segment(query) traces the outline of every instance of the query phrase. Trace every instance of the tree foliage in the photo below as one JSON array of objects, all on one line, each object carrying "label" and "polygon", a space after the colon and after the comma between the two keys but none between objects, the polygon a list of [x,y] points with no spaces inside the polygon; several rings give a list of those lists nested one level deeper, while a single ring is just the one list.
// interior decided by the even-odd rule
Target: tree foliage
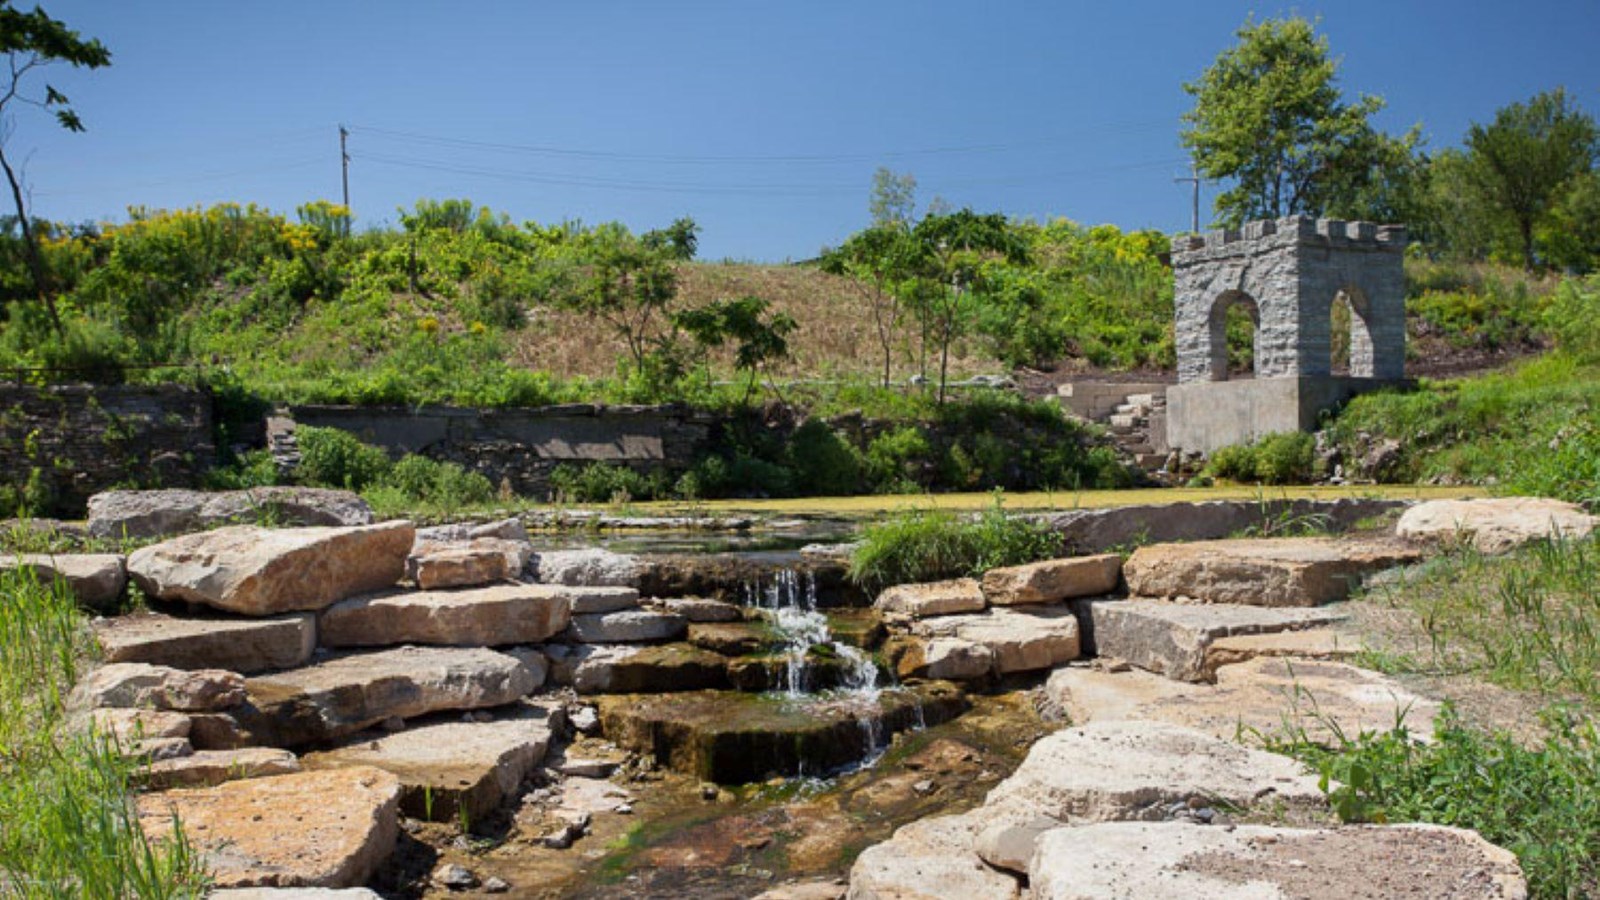
[{"label": "tree foliage", "polygon": [[1345,102],[1336,83],[1338,64],[1330,55],[1326,38],[1316,34],[1314,24],[1302,17],[1247,22],[1238,32],[1239,43],[1223,52],[1198,80],[1183,86],[1195,99],[1195,107],[1183,116],[1188,126],[1180,135],[1202,176],[1234,183],[1215,200],[1216,215],[1226,224],[1296,214],[1320,215],[1332,208],[1370,203],[1381,210],[1384,191],[1383,173],[1397,160],[1409,159],[1417,141],[1417,131],[1397,140],[1374,130],[1369,120],[1384,105],[1380,97],[1361,95],[1352,103]]},{"label": "tree foliage", "polygon": [[59,336],[64,328],[50,292],[49,276],[42,259],[19,178],[6,154],[6,145],[11,125],[9,117],[18,105],[36,107],[53,113],[59,125],[69,131],[82,133],[85,127],[67,97],[52,85],[45,84],[42,96],[27,91],[25,83],[33,71],[57,63],[65,63],[75,68],[96,69],[110,64],[111,54],[97,39],[86,40],[62,22],[52,18],[38,7],[26,12],[14,8],[5,0],[0,0],[0,51],[6,58],[6,70],[0,77],[0,124],[0,166],[8,181],[16,211],[17,223],[23,238],[23,250],[34,292],[45,304],[55,331]]}]

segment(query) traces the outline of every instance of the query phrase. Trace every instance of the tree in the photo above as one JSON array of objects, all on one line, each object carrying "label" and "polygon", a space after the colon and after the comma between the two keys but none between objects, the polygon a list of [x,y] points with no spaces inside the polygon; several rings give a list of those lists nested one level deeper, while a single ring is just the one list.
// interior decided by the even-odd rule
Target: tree
[{"label": "tree", "polygon": [[5,152],[10,129],[9,115],[19,104],[52,111],[59,125],[72,133],[86,130],[66,96],[49,84],[44,85],[43,97],[25,92],[24,83],[31,72],[57,62],[65,62],[73,67],[94,69],[110,65],[110,52],[97,40],[85,40],[62,22],[51,18],[38,6],[28,13],[12,8],[7,0],[0,0],[0,52],[6,56],[8,80],[0,83],[0,150],[0,166],[8,180],[24,245],[23,250],[34,290],[46,307],[56,332],[61,335],[63,326],[49,287],[48,278],[31,223],[20,180]]},{"label": "tree", "polygon": [[980,215],[965,208],[949,215],[926,215],[911,232],[917,247],[915,278],[909,295],[923,322],[924,344],[929,337],[937,341],[940,357],[937,402],[944,403],[947,383],[949,350],[954,339],[964,332],[977,304],[982,301],[987,288],[986,264],[995,261],[1025,262],[1027,246],[1012,232],[1005,217],[999,213]]},{"label": "tree", "polygon": [[[1374,131],[1368,119],[1385,105],[1380,97],[1362,95],[1353,103],[1345,103],[1336,84],[1338,62],[1330,57],[1326,38],[1316,34],[1314,24],[1302,17],[1249,21],[1237,32],[1239,43],[1223,52],[1198,80],[1182,87],[1195,98],[1195,107],[1182,117],[1189,127],[1180,134],[1203,178],[1234,180],[1234,185],[1216,198],[1215,209],[1223,223],[1234,225],[1249,219],[1323,213],[1365,187],[1395,149],[1392,140]],[[1415,132],[1399,142],[1409,151],[1416,140]]]},{"label": "tree", "polygon": [[782,312],[768,314],[770,305],[765,299],[754,296],[747,296],[734,300],[717,300],[703,307],[678,313],[672,317],[675,325],[689,333],[702,348],[709,349],[722,346],[730,340],[734,342],[735,368],[748,374],[745,403],[754,391],[758,376],[764,366],[787,359],[791,353],[787,338],[799,327],[794,318]]},{"label": "tree", "polygon": [[652,336],[677,294],[675,263],[692,258],[697,245],[697,227],[692,219],[680,218],[667,228],[635,236],[619,225],[596,230],[588,250],[587,270],[574,289],[559,296],[558,305],[604,321],[624,341],[633,360],[635,373],[643,376]]},{"label": "tree", "polygon": [[901,295],[904,280],[910,273],[917,248],[908,229],[899,224],[879,224],[852,235],[841,247],[824,252],[821,262],[824,271],[847,277],[867,303],[873,319],[882,357],[882,385],[888,387],[892,375],[893,340],[904,313]]},{"label": "tree", "polygon": [[913,223],[917,182],[912,174],[897,175],[885,167],[880,167],[874,173],[869,208],[874,226],[888,226],[908,230]]},{"label": "tree", "polygon": [[1467,150],[1465,180],[1476,199],[1513,231],[1523,265],[1530,270],[1538,264],[1537,230],[1573,189],[1575,180],[1593,170],[1600,147],[1600,136],[1593,118],[1575,106],[1562,88],[1500,109],[1491,124],[1471,126],[1465,142]]}]

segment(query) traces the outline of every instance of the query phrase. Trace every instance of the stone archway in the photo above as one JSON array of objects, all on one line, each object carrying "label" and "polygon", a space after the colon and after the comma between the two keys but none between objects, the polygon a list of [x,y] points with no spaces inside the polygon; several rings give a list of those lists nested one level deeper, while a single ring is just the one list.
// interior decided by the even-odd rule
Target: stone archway
[{"label": "stone archway", "polygon": [[1347,285],[1336,292],[1329,309],[1331,342],[1331,371],[1337,374],[1344,370],[1350,377],[1375,378],[1376,366],[1374,343],[1370,319],[1371,306],[1366,295],[1357,285]]},{"label": "stone archway", "polygon": [[1228,381],[1232,377],[1229,364],[1229,324],[1230,312],[1237,310],[1247,316],[1250,326],[1251,367],[1249,377],[1253,378],[1260,370],[1260,342],[1259,337],[1261,317],[1258,302],[1248,293],[1241,290],[1228,290],[1218,295],[1211,307],[1208,317],[1209,351],[1208,381]]}]

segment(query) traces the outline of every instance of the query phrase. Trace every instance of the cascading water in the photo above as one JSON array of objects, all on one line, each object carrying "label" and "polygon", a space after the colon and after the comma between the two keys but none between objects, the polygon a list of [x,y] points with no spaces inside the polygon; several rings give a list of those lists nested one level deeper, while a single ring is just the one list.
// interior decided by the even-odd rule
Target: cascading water
[{"label": "cascading water", "polygon": [[[788,701],[848,711],[861,727],[865,766],[872,764],[885,746],[879,713],[879,668],[866,651],[835,638],[825,615],[818,610],[815,577],[810,573],[797,573],[792,569],[783,569],[769,585],[746,585],[746,602],[768,611],[775,635],[783,641],[785,696]],[[811,659],[819,646],[840,662],[836,688],[816,692]]]}]

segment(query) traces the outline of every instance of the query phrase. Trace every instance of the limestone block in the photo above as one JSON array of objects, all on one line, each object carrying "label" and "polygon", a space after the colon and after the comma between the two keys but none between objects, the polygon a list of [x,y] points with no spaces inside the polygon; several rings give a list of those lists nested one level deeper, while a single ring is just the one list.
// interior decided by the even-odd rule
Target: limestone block
[{"label": "limestone block", "polygon": [[1419,559],[1417,552],[1404,547],[1318,538],[1207,541],[1182,544],[1161,544],[1138,548],[1123,568],[1130,595],[1162,598],[1189,597],[1213,603],[1229,603],[1271,607],[1314,606],[1344,599],[1365,575]]},{"label": "limestone block", "polygon": [[1600,518],[1588,514],[1575,504],[1552,499],[1528,497],[1508,497],[1476,500],[1439,500],[1420,503],[1403,512],[1395,531],[1400,538],[1423,542],[1469,541],[1480,552],[1492,554],[1503,553],[1530,541],[1553,538],[1557,535],[1570,539],[1582,539],[1595,530]]},{"label": "limestone block", "polygon": [[688,622],[680,615],[639,610],[629,610],[602,614],[573,615],[569,630],[572,639],[580,643],[626,643],[676,640],[686,636]]},{"label": "limestone block", "polygon": [[560,633],[568,626],[570,599],[563,588],[547,585],[505,583],[484,587],[449,590],[415,591],[398,590],[342,601],[323,611],[318,619],[321,644],[330,647],[363,647],[420,644],[455,646],[491,646],[538,643]]},{"label": "limestone block", "polygon": [[245,525],[185,536],[136,550],[128,559],[129,573],[144,591],[154,598],[195,602],[243,615],[268,616],[292,611],[317,610],[354,595],[390,587],[400,579],[414,537],[411,523],[398,521],[369,526],[269,529]]},{"label": "limestone block", "polygon": [[972,848],[983,820],[975,813],[918,820],[899,829],[889,841],[870,847],[859,855],[850,872],[849,900],[969,900],[976,898],[1014,900],[1022,895],[1016,878],[988,866]]},{"label": "limestone block", "polygon": [[575,586],[603,586],[638,587],[642,567],[637,557],[615,553],[597,548],[538,552],[532,561],[538,582]]},{"label": "limestone block", "polygon": [[165,790],[173,788],[214,786],[233,780],[291,774],[301,770],[298,758],[290,751],[272,748],[241,748],[233,750],[200,750],[186,756],[153,762],[136,773],[136,778],[145,786],[155,790]]},{"label": "limestone block", "polygon": [[573,676],[573,687],[581,694],[622,693],[655,693],[727,688],[729,684],[726,659],[719,654],[685,644],[670,644],[662,646],[638,648],[632,647],[596,648],[603,651],[592,654],[577,666]]},{"label": "limestone block", "polygon": [[149,839],[158,840],[168,836],[175,818],[182,822],[185,833],[203,855],[217,887],[350,887],[364,885],[393,852],[398,835],[398,803],[402,785],[394,775],[376,768],[358,767],[227,782],[218,786],[142,795],[137,801],[140,823]]},{"label": "limestone block", "polygon": [[1043,608],[1019,609],[995,608],[982,613],[940,617],[916,622],[911,633],[928,638],[952,638],[984,646],[993,654],[995,671],[999,674],[1045,669],[1077,658],[1080,653],[1079,624],[1074,613],[1067,608]]},{"label": "limestone block", "polygon": [[699,598],[672,598],[659,601],[658,606],[663,611],[683,616],[689,623],[728,623],[741,621],[743,617],[742,608],[734,604],[711,599]]},{"label": "limestone block", "polygon": [[58,578],[65,581],[81,606],[92,611],[111,612],[115,610],[122,596],[127,580],[124,557],[114,554],[22,554],[18,555],[0,555],[0,570],[19,569],[31,570],[41,583],[48,585]]},{"label": "limestone block", "polygon": [[639,591],[631,587],[570,585],[564,588],[574,615],[609,613],[635,609],[639,606]]},{"label": "limestone block", "polygon": [[1182,823],[1119,822],[1055,829],[1040,836],[1029,871],[1033,896],[1043,900],[1113,897],[1136,897],[1151,900],[1190,900],[1201,897],[1395,897],[1418,896],[1522,900],[1529,892],[1515,855],[1486,841],[1475,832],[1432,825],[1353,826],[1334,829],[1292,829],[1247,824],[1227,829]]},{"label": "limestone block", "polygon": [[96,731],[113,738],[120,745],[127,746],[138,740],[157,738],[189,738],[193,721],[188,714],[167,710],[106,707],[91,710],[90,719]]},{"label": "limestone block", "polygon": [[143,708],[187,712],[200,712],[226,709],[236,706],[245,699],[245,679],[237,673],[216,669],[186,671],[141,663],[113,663],[98,667],[85,676],[73,690],[71,701],[75,707],[87,709],[103,707]]},{"label": "limestone block", "polygon": [[423,590],[483,585],[516,577],[521,572],[532,552],[529,543],[508,541],[490,536],[460,542],[416,541],[406,561],[406,578]]},{"label": "limestone block", "polygon": [[995,652],[985,645],[959,638],[948,637],[924,640],[910,639],[897,661],[896,668],[899,678],[923,678],[964,681],[988,678],[995,670]]},{"label": "limestone block", "polygon": [[874,605],[882,611],[917,618],[981,611],[987,606],[979,581],[969,577],[933,583],[897,585],[884,590],[876,599]]},{"label": "limestone block", "polygon": [[145,538],[187,533],[226,524],[255,521],[269,510],[276,521],[289,525],[314,526],[355,526],[372,524],[374,516],[368,504],[352,491],[303,487],[271,486],[238,491],[212,492],[175,489],[153,490],[113,490],[94,495],[88,500],[88,531],[91,536],[109,538]]},{"label": "limestone block", "polygon": [[310,659],[316,645],[316,622],[314,614],[303,613],[265,619],[182,618],[159,614],[138,614],[97,621],[93,627],[108,662],[140,662],[186,669],[219,668],[247,674],[302,665]]},{"label": "limestone block", "polygon": [[1002,606],[1053,603],[1068,599],[1104,595],[1115,590],[1121,575],[1122,559],[1118,554],[1102,554],[1093,556],[1048,560],[1021,566],[993,569],[983,574],[982,593],[990,604]]},{"label": "limestone block", "polygon": [[303,668],[252,678],[245,682],[249,701],[232,713],[244,732],[264,745],[288,747],[343,737],[395,716],[405,720],[436,711],[476,709],[510,704],[534,690],[533,675],[515,658],[483,648],[404,647],[396,649],[338,657]]},{"label": "limestone block", "polygon": [[1344,619],[1344,613],[1321,608],[1303,609],[1270,608],[1232,604],[1183,604],[1159,600],[1135,599],[1085,602],[1096,654],[1118,658],[1141,668],[1181,681],[1197,681],[1207,677],[1207,649],[1218,639],[1229,636],[1283,632],[1333,624]]}]

